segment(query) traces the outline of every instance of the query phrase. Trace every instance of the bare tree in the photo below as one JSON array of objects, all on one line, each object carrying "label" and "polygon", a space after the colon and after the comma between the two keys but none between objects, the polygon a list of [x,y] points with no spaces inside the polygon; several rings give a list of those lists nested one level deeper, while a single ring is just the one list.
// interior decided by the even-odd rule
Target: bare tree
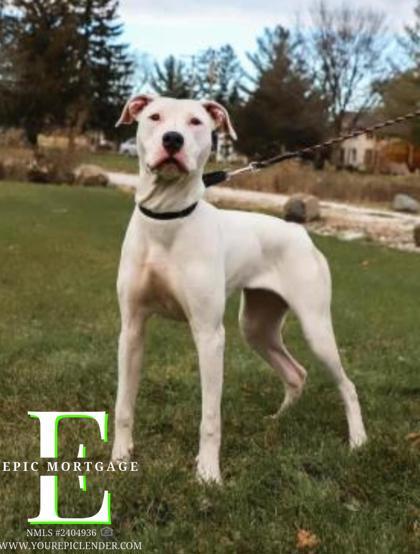
[{"label": "bare tree", "polygon": [[331,8],[324,0],[320,0],[311,11],[312,25],[305,41],[305,33],[301,33],[305,43],[306,55],[310,58],[314,79],[328,103],[331,120],[335,134],[342,132],[346,113],[351,111],[354,119],[351,123],[355,124],[362,113],[373,106],[377,98],[371,86],[384,71],[385,66],[384,62],[387,43],[385,23],[385,19],[382,13],[363,8],[355,9],[344,4],[337,8]]},{"label": "bare tree", "polygon": [[195,58],[195,69],[197,96],[201,98],[211,98],[221,103],[227,107],[231,108],[240,102],[240,87],[243,76],[243,70],[236,54],[231,45],[226,44],[217,49],[209,48],[199,53]]},{"label": "bare tree", "polygon": [[408,59],[409,65],[418,71],[420,68],[420,0],[417,0],[417,3],[414,9],[414,15],[412,25],[405,25],[405,36],[401,40],[401,45],[403,48]]},{"label": "bare tree", "polygon": [[[404,57],[401,64],[397,67],[393,66],[393,73],[378,81],[377,88],[382,100],[382,105],[385,116],[394,117],[420,108],[420,0],[417,0],[417,4],[414,10],[414,15],[411,24],[405,26],[405,33],[400,39],[400,44]],[[392,128],[392,133],[397,134],[405,139],[418,145],[420,144],[420,121],[416,119],[401,124]]]}]

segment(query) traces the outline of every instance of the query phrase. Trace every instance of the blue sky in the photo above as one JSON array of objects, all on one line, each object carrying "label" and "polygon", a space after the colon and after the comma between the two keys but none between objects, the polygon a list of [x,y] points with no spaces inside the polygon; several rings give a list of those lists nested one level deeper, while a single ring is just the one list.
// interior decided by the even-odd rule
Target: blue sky
[{"label": "blue sky", "polygon": [[[160,60],[171,54],[178,56],[188,56],[209,46],[217,47],[229,41],[243,60],[245,52],[254,49],[256,37],[266,25],[271,27],[279,23],[292,27],[298,18],[304,23],[308,21],[308,12],[313,0],[235,0],[228,2],[224,0],[213,0],[206,2],[195,0],[186,0],[179,2],[168,0],[120,0],[120,14],[125,26],[125,39],[132,48],[147,53]],[[348,0],[356,7],[367,7],[383,11],[386,15],[388,29],[393,33],[399,33],[405,24],[411,21],[416,0]],[[341,5],[342,0],[330,0],[329,4],[333,6]]]}]

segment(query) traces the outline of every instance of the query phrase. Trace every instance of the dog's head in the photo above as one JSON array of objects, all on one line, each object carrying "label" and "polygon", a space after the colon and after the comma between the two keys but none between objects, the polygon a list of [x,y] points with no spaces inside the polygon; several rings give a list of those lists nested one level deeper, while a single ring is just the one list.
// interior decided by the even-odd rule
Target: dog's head
[{"label": "dog's head", "polygon": [[117,125],[138,122],[137,143],[139,157],[141,166],[163,179],[174,180],[202,171],[210,153],[212,144],[212,130],[221,129],[228,133],[235,140],[236,134],[232,126],[229,115],[225,108],[217,102],[177,99],[139,95],[129,100],[123,110]]}]

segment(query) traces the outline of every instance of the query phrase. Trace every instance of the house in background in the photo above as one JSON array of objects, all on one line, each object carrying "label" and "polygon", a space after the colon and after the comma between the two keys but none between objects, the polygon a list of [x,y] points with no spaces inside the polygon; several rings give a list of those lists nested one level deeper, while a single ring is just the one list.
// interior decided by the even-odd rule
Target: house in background
[{"label": "house in background", "polygon": [[214,138],[215,159],[219,163],[247,163],[247,158],[239,153],[235,150],[233,141],[227,133],[218,133]]},{"label": "house in background", "polygon": [[[403,139],[389,137],[385,138],[374,133],[369,133],[347,140],[342,143],[337,167],[372,173],[385,173],[404,174],[420,169],[420,148]],[[359,117],[357,124],[353,124],[355,114],[350,113],[345,115],[344,126],[344,133],[369,127],[378,123],[379,119],[370,114]]]},{"label": "house in background", "polygon": [[[377,153],[379,146],[379,141],[375,135],[371,133],[367,133],[351,139],[349,139],[342,143],[340,151],[339,166],[343,168],[354,169],[361,171],[371,171],[375,166]],[[353,114],[346,114],[343,126],[343,132],[347,133],[367,127],[375,124],[375,121],[368,117],[360,118],[357,124],[353,126]]]}]

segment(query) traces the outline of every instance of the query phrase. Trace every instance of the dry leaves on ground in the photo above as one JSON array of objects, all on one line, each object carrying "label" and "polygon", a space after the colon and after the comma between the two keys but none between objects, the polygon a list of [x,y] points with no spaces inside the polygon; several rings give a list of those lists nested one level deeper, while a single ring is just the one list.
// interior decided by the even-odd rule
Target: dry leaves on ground
[{"label": "dry leaves on ground", "polygon": [[411,433],[410,433],[405,437],[413,446],[420,447],[420,433],[418,432],[413,432]]},{"label": "dry leaves on ground", "polygon": [[297,541],[296,545],[299,550],[306,550],[316,548],[320,543],[320,541],[316,535],[304,529],[299,529],[297,533]]}]

